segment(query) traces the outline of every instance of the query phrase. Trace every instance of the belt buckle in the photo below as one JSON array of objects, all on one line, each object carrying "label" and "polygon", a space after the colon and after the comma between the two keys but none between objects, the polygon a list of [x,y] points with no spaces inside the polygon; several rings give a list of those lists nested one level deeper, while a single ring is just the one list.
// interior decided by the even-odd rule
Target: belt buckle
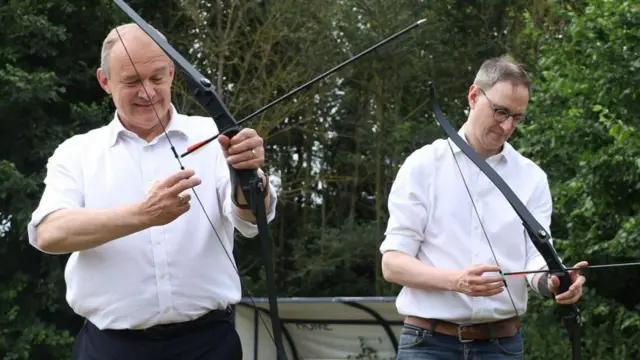
[{"label": "belt buckle", "polygon": [[463,327],[467,327],[472,325],[474,324],[469,323],[465,323],[463,324],[458,324],[457,330],[457,334],[458,340],[462,343],[469,343],[474,341],[474,339],[463,339],[462,336],[462,329]]}]

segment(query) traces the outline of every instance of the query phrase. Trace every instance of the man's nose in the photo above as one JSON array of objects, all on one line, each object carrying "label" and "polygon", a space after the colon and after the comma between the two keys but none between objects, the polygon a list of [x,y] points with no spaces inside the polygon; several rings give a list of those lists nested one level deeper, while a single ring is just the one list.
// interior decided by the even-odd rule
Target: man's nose
[{"label": "man's nose", "polygon": [[508,133],[508,132],[512,131],[515,126],[516,120],[511,116],[509,116],[506,120],[501,122],[500,125],[504,131]]},{"label": "man's nose", "polygon": [[138,90],[138,97],[151,101],[154,97],[155,95],[155,91],[153,85],[150,81],[143,81],[140,86]]}]

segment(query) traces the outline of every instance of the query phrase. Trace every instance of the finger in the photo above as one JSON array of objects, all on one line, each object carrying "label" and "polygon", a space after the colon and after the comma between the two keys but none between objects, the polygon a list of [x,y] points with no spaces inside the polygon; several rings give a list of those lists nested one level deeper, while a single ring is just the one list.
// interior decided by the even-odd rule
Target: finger
[{"label": "finger", "polygon": [[470,284],[481,284],[498,283],[503,284],[504,280],[505,279],[501,276],[474,276],[469,279]]},{"label": "finger", "polygon": [[556,299],[563,300],[568,300],[576,296],[576,294],[580,295],[582,292],[582,284],[587,280],[582,276],[577,279],[575,283],[570,286],[568,290],[560,294],[556,294]]},{"label": "finger", "polygon": [[484,273],[485,272],[499,272],[500,270],[499,266],[495,265],[483,264],[479,264],[481,265],[475,265],[471,268],[471,272],[475,275],[480,275]]},{"label": "finger", "polygon": [[586,278],[583,276],[579,276],[575,281],[570,287],[569,290],[576,291],[582,290],[581,289],[583,285],[586,281]]},{"label": "finger", "polygon": [[[256,136],[251,138],[246,139],[241,142],[237,143],[231,143],[231,145],[228,149],[229,155],[233,155],[241,153],[255,149],[256,152],[258,152],[258,148],[261,148],[263,145],[263,141],[260,137]],[[235,139],[235,137],[231,140]]]},{"label": "finger", "polygon": [[588,262],[586,261],[582,261],[574,265],[574,269],[576,267],[580,268],[584,268],[588,267]]},{"label": "finger", "polygon": [[494,284],[483,285],[474,287],[472,287],[472,291],[478,293],[492,292],[504,288],[504,284],[502,283],[498,284],[494,283]]},{"label": "finger", "polygon": [[557,296],[556,297],[556,302],[560,304],[573,304],[577,302],[580,298],[582,294],[581,288],[577,288],[579,289],[570,290]]},{"label": "finger", "polygon": [[493,296],[501,293],[504,291],[504,287],[499,287],[501,288],[489,289],[485,289],[476,291],[472,291],[470,295],[473,296]]},{"label": "finger", "polygon": [[161,181],[158,185],[158,187],[167,188],[169,188],[173,186],[183,180],[191,178],[195,173],[195,171],[190,169],[185,169],[187,170],[181,170],[165,179]]},{"label": "finger", "polygon": [[[579,275],[579,270],[570,270],[569,272],[571,280],[574,281],[576,281],[576,279]],[[574,265],[574,267],[584,268],[588,266],[588,262],[586,261],[582,261]]]},{"label": "finger", "polygon": [[230,141],[229,137],[225,135],[221,135],[218,137],[218,141],[221,146],[222,150],[225,152],[227,152],[230,145],[229,143]]},{"label": "finger", "polygon": [[169,196],[177,196],[181,193],[187,190],[196,186],[200,185],[201,181],[199,178],[195,177],[187,179],[183,180],[182,180],[168,189],[168,192]]},{"label": "finger", "polygon": [[230,155],[227,159],[227,163],[232,164],[238,164],[242,162],[255,162],[253,161],[261,162],[263,159],[262,155],[261,157],[259,153],[256,149],[255,154],[253,151],[249,150],[235,155]]},{"label": "finger", "polygon": [[239,163],[231,164],[233,168],[238,169],[257,169],[261,167],[261,166],[264,162],[260,159],[254,159],[250,161],[244,161]]},{"label": "finger", "polygon": [[239,144],[244,141],[251,138],[258,137],[258,136],[257,132],[253,129],[249,128],[243,128],[243,129],[230,139],[230,145],[233,146]]},{"label": "finger", "polygon": [[505,291],[504,287],[496,289],[487,291],[480,296],[492,296],[497,295]]},{"label": "finger", "polygon": [[495,283],[479,285],[472,285],[469,287],[471,292],[474,293],[483,293],[491,291],[494,291],[499,289],[504,288],[504,284],[505,283],[501,282],[499,283]]},{"label": "finger", "polygon": [[578,294],[577,294],[568,299],[562,299],[557,301],[559,304],[568,305],[577,303],[580,299],[582,294],[580,293]]},{"label": "finger", "polygon": [[178,195],[178,201],[180,206],[184,206],[182,205],[188,204],[191,199],[191,195],[187,192],[185,192]]},{"label": "finger", "polygon": [[189,211],[191,207],[191,204],[189,203],[185,203],[185,204],[178,207],[179,213],[180,214],[176,217],[179,217]]}]

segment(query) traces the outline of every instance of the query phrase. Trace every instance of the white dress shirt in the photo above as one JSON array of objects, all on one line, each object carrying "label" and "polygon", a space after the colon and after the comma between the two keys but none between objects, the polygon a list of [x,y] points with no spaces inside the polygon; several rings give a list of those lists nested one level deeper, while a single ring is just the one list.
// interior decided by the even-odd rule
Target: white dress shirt
[{"label": "white dress shirt", "polygon": [[[96,248],[72,253],[66,266],[67,302],[76,313],[88,319],[101,329],[146,328],[157,324],[187,321],[198,317],[212,309],[220,309],[241,299],[241,284],[233,262],[234,227],[247,237],[258,235],[257,226],[237,217],[233,209],[228,166],[218,142],[214,141],[181,160],[186,169],[193,169],[202,182],[195,188],[220,238],[216,235],[191,189],[191,209],[166,226],[156,226],[112,241]],[[148,143],[123,127],[116,114],[108,125],[68,139],[59,146],[48,161],[45,191],[28,227],[29,243],[38,249],[35,228],[45,216],[56,210],[70,208],[110,208],[143,201],[152,184],[178,172],[180,168],[164,133]],[[189,146],[216,134],[218,130],[212,118],[180,115],[172,105],[172,117],[166,131],[179,155]],[[272,202],[267,210],[269,223],[274,217],[277,193],[269,183]],[[257,237],[254,244],[261,246]],[[221,246],[221,240],[227,252]]]},{"label": "white dress shirt", "polygon": [[[388,201],[389,219],[385,238],[380,247],[381,252],[396,250],[416,257],[425,264],[439,268],[461,270],[475,264],[496,264],[455,160],[457,159],[485,230],[503,272],[546,268],[546,263],[528,237],[520,219],[499,190],[466,156],[451,140],[440,139],[413,152],[402,165],[392,186]],[[435,291],[403,287],[395,303],[400,314],[427,318],[434,318],[458,323],[493,321],[514,316],[515,312],[507,291],[491,297],[474,297],[455,292]],[[499,174],[545,229],[549,231],[552,209],[552,201],[546,175],[537,165],[520,154],[508,142],[501,153],[487,159],[488,164]],[[525,314],[527,303],[526,278],[507,276],[507,284],[520,315]],[[455,157],[448,145],[447,141],[451,144]],[[463,130],[458,132],[464,140]],[[529,283],[533,275],[527,275]]]}]

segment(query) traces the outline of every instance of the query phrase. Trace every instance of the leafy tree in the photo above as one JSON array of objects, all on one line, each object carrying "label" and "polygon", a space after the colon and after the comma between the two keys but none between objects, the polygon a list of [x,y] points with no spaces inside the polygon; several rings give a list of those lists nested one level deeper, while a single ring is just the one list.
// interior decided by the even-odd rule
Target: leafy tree
[{"label": "leafy tree", "polygon": [[[614,262],[638,261],[638,186],[640,182],[640,150],[636,115],[639,111],[637,86],[640,82],[640,64],[638,60],[640,33],[640,8],[632,1],[612,1],[590,0],[578,8],[550,2],[550,18],[564,26],[550,30],[541,26],[530,17],[527,31],[538,44],[537,79],[532,98],[532,110],[528,125],[522,129],[518,142],[521,150],[540,164],[549,174],[554,201],[553,232],[557,247],[569,265],[586,258],[593,265]],[[637,309],[640,298],[634,279],[640,274],[640,268],[629,268],[585,271],[591,291],[586,293],[582,302],[585,332],[585,347],[590,357],[601,359],[636,358],[640,319]],[[569,354],[557,347],[557,355],[564,357]],[[541,304],[536,303],[531,311],[542,311]],[[543,340],[535,337],[536,347]]]}]

